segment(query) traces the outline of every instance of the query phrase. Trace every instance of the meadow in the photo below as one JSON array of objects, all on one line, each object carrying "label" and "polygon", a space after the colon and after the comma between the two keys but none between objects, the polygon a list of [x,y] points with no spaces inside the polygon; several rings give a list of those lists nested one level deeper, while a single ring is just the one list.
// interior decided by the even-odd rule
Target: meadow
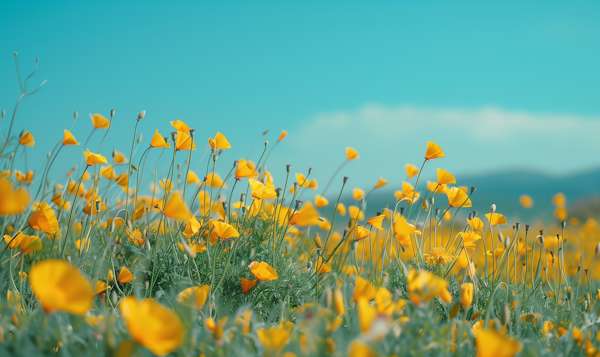
[{"label": "meadow", "polygon": [[[490,201],[488,212],[472,211],[478,188],[459,182],[447,170],[437,169],[436,178],[421,177],[422,170],[444,160],[444,149],[432,141],[422,143],[423,162],[404,166],[405,182],[375,214],[365,214],[370,194],[388,187],[384,177],[366,190],[355,188],[344,174],[345,165],[361,165],[359,153],[352,148],[342,148],[331,161],[339,160],[339,168],[332,177],[314,177],[312,169],[301,171],[290,165],[266,169],[270,154],[289,134],[285,131],[263,143],[269,133],[260,133],[246,160],[226,155],[234,144],[227,141],[226,132],[206,133],[192,121],[167,120],[158,128],[148,127],[144,111],[134,118],[118,118],[131,123],[131,142],[116,149],[111,141],[111,124],[119,114],[113,110],[81,117],[75,112],[73,125],[89,127],[90,136],[84,142],[72,135],[68,126],[35,173],[27,164],[27,152],[35,147],[36,128],[17,133],[13,128],[29,124],[17,114],[21,99],[36,93],[26,88],[34,73],[19,83],[22,94],[12,114],[2,113],[0,153],[0,223],[3,237],[0,249],[0,355],[124,356],[353,356],[600,356],[600,270],[594,266],[600,247],[600,227],[594,217],[569,217],[565,194],[553,195],[554,220],[533,225],[507,220],[510,215]],[[57,159],[73,162],[73,169],[50,181],[50,172]],[[103,137],[98,147],[87,145],[93,134]],[[531,208],[533,200],[524,193],[519,204]],[[151,138],[139,136],[141,130],[154,132]],[[208,155],[197,154],[208,146]]]}]

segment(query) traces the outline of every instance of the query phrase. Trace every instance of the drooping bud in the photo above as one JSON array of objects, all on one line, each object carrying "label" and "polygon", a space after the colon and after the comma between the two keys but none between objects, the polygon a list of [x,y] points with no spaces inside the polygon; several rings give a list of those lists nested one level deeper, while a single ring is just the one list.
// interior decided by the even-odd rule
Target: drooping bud
[{"label": "drooping bud", "polygon": [[537,238],[539,239],[539,243],[543,246],[545,242],[545,238],[543,236],[539,235]]}]

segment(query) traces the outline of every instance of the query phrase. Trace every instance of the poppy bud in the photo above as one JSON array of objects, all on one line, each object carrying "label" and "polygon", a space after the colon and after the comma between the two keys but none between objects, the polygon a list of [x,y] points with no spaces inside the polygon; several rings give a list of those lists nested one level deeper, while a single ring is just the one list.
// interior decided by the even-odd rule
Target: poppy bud
[{"label": "poppy bud", "polygon": [[400,215],[403,215],[404,209],[404,207],[400,207]]},{"label": "poppy bud", "polygon": [[112,109],[110,111],[110,115],[111,119],[114,117],[115,111],[116,110]]},{"label": "poppy bud", "polygon": [[287,164],[289,165],[286,165],[286,170],[289,174],[291,167],[291,165]]},{"label": "poppy bud", "polygon": [[429,201],[430,205],[433,205],[435,200],[434,201],[434,196],[430,196],[432,197],[429,197]]},{"label": "poppy bud", "polygon": [[168,138],[166,135],[164,138],[165,142],[168,142]]},{"label": "poppy bud", "polygon": [[14,56],[16,57],[17,56],[17,52],[14,52]]},{"label": "poppy bud", "polygon": [[96,210],[99,213],[101,210],[101,206],[102,202],[98,200],[98,201],[95,202]]},{"label": "poppy bud", "polygon": [[77,119],[78,115],[78,111],[76,109],[74,112],[74,119]]},{"label": "poppy bud", "polygon": [[188,256],[193,259],[196,257],[196,253],[194,251],[183,238],[184,237],[180,236],[180,241],[184,251],[186,254]]},{"label": "poppy bud", "polygon": [[143,133],[140,133],[139,138],[138,136],[137,144],[139,145],[142,141]]},{"label": "poppy bud", "polygon": [[342,240],[345,239],[349,230],[347,228],[343,230],[343,235]]},{"label": "poppy bud", "polygon": [[343,183],[346,183],[349,178],[348,176],[344,176],[343,179]]},{"label": "poppy bud", "polygon": [[566,226],[566,221],[561,221],[561,227],[564,229]]},{"label": "poppy bud", "polygon": [[118,298],[117,294],[115,290],[114,289],[111,293],[111,300],[114,306],[116,306],[118,302]]},{"label": "poppy bud", "polygon": [[504,245],[505,249],[509,247],[510,245],[510,237],[506,237],[505,242],[504,240]]},{"label": "poppy bud", "polygon": [[494,204],[493,203],[490,207],[490,213],[494,213],[496,210],[496,205]]},{"label": "poppy bud", "polygon": [[502,325],[507,325],[510,321],[510,319],[511,315],[509,306],[505,304],[501,312],[500,316]]},{"label": "poppy bud", "polygon": [[311,167],[309,167],[308,174],[310,175],[312,172],[313,168]]},{"label": "poppy bud", "polygon": [[113,147],[112,156],[114,159],[115,157],[117,152],[115,147],[114,149]]},{"label": "poppy bud", "polygon": [[242,207],[241,210],[241,214],[244,215],[246,211],[246,207]]},{"label": "poppy bud", "polygon": [[466,283],[461,285],[461,304],[465,309],[470,307],[472,303],[473,297],[473,289],[474,287],[472,283]]},{"label": "poppy bud", "polygon": [[47,157],[47,159],[50,159],[51,155],[51,152],[48,152]]},{"label": "poppy bud", "polygon": [[339,315],[344,315],[345,311],[343,294],[340,288],[336,288],[334,291],[333,296],[333,307],[335,312]]},{"label": "poppy bud", "polygon": [[502,243],[504,243],[504,239],[503,235],[499,230],[497,236],[499,241]]},{"label": "poppy bud", "polygon": [[3,120],[6,114],[5,108],[4,110],[3,108],[1,116]]},{"label": "poppy bud", "polygon": [[353,244],[353,248],[356,252],[356,250],[358,246],[358,241],[354,241]]},{"label": "poppy bud", "polygon": [[470,189],[470,195],[472,195],[476,190],[476,186],[471,186]]},{"label": "poppy bud", "polygon": [[137,121],[138,119],[138,121],[142,119],[143,119],[146,113],[146,112],[144,109],[143,111],[139,113]]},{"label": "poppy bud", "polygon": [[330,308],[332,305],[332,291],[330,287],[326,287],[324,292],[325,294],[325,304],[327,308]]}]

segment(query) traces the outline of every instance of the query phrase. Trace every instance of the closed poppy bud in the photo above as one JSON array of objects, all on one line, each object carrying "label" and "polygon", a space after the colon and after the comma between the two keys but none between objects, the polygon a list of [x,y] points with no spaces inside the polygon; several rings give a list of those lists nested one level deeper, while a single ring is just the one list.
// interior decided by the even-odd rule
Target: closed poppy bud
[{"label": "closed poppy bud", "polygon": [[474,287],[472,283],[466,283],[461,285],[461,303],[462,305],[465,309],[471,306],[473,298],[473,289]]},{"label": "closed poppy bud", "polygon": [[511,315],[510,313],[510,309],[508,305],[504,305],[500,315],[502,325],[507,325],[510,320]]},{"label": "closed poppy bud", "polygon": [[325,294],[325,304],[327,308],[330,308],[332,304],[332,291],[330,287],[326,287],[324,292]]},{"label": "closed poppy bud", "polygon": [[146,111],[145,110],[141,112],[140,113],[138,116],[138,121],[142,119],[143,119],[143,118],[145,115]]},{"label": "closed poppy bud", "polygon": [[493,213],[496,211],[496,205],[494,204],[493,203],[490,207],[490,212]]}]

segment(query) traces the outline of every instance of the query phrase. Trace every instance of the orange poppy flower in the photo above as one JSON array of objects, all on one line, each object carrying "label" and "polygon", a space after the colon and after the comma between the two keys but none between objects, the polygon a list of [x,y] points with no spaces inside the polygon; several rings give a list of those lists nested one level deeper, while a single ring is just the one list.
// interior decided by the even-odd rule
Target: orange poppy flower
[{"label": "orange poppy flower", "polygon": [[466,249],[473,250],[474,250],[475,246],[475,241],[476,241],[482,238],[481,236],[475,233],[475,231],[469,231],[465,232],[461,232],[459,233],[461,236],[463,240],[463,245]]},{"label": "orange poppy flower", "polygon": [[19,144],[23,146],[28,146],[33,147],[35,143],[34,138],[34,136],[28,131],[24,133],[19,140]]},{"label": "orange poppy flower", "polygon": [[172,147],[170,145],[165,139],[158,131],[157,128],[156,130],[150,144],[151,147],[156,148],[168,148]]},{"label": "orange poppy flower", "polygon": [[239,159],[235,173],[235,177],[242,178],[256,178],[260,175],[255,171],[254,167],[251,167],[250,163],[243,159]]},{"label": "orange poppy flower", "polygon": [[133,281],[133,275],[130,270],[125,267],[123,267],[120,272],[118,277],[118,281],[120,284],[124,284]]},{"label": "orange poppy flower", "polygon": [[109,128],[110,124],[109,120],[108,120],[103,116],[99,114],[90,114],[90,117],[92,121],[92,123],[95,129],[108,128]]},{"label": "orange poppy flower", "polygon": [[419,173],[419,170],[415,165],[411,164],[406,164],[405,167],[406,172],[409,179],[415,176]]},{"label": "orange poppy flower", "polygon": [[37,230],[42,231],[49,234],[55,234],[59,232],[59,226],[54,212],[50,206],[44,201],[41,201],[36,212],[31,216],[29,220],[29,224],[33,229]]},{"label": "orange poppy flower", "polygon": [[359,158],[359,153],[354,149],[350,147],[347,147],[346,150],[346,156],[348,161],[354,160]]},{"label": "orange poppy flower", "polygon": [[175,143],[175,147],[179,150],[196,150],[196,147],[192,137],[186,133],[182,131],[178,131],[177,134],[177,138]]},{"label": "orange poppy flower", "polygon": [[104,176],[105,178],[109,180],[113,180],[116,179],[116,174],[112,166],[107,166],[109,167],[104,167],[100,169],[99,174],[100,176]]},{"label": "orange poppy flower", "polygon": [[178,131],[185,132],[183,133],[189,134],[190,128],[190,127],[186,125],[183,121],[179,120],[175,121],[172,121],[170,122],[173,127]]},{"label": "orange poppy flower", "polygon": [[323,258],[320,255],[315,263],[315,272],[319,273],[317,274],[322,274],[330,272],[332,269],[332,267],[330,263],[324,262]]},{"label": "orange poppy flower", "polygon": [[86,164],[89,166],[105,163],[104,164],[108,163],[105,157],[99,154],[90,153],[89,148],[84,154],[86,160]]},{"label": "orange poppy flower", "polygon": [[438,168],[437,171],[437,182],[440,186],[441,185],[452,183],[456,183],[455,177],[453,175],[446,171]]},{"label": "orange poppy flower", "polygon": [[282,131],[277,141],[277,142],[281,142],[288,134],[289,133],[285,130],[282,130]]},{"label": "orange poppy flower", "polygon": [[68,130],[64,130],[64,138],[62,144],[62,145],[67,146],[75,145],[79,145],[81,144],[77,142],[75,138]]},{"label": "orange poppy flower", "polygon": [[399,243],[404,247],[410,247],[412,244],[411,236],[415,233],[415,226],[407,222],[405,217],[400,215],[400,216],[394,218],[394,234]]},{"label": "orange poppy flower", "polygon": [[271,267],[268,263],[264,262],[253,261],[248,267],[250,268],[253,275],[259,280],[263,281],[267,281],[276,280],[278,277],[278,275],[274,268]]},{"label": "orange poppy flower", "polygon": [[474,231],[480,231],[483,229],[484,225],[483,221],[478,217],[476,217],[470,220],[468,218],[467,221],[470,226],[473,230]]},{"label": "orange poppy flower", "polygon": [[34,172],[30,170],[25,174],[21,173],[20,171],[16,170],[15,173],[15,175],[18,181],[22,182],[29,183],[31,184],[34,176]]},{"label": "orange poppy flower", "polygon": [[433,142],[428,142],[427,147],[427,149],[425,157],[427,160],[444,157],[445,155],[440,146]]},{"label": "orange poppy flower", "polygon": [[210,146],[215,149],[227,149],[232,148],[230,144],[227,140],[224,135],[219,132],[217,132],[214,139],[210,138],[208,139],[209,143]]},{"label": "orange poppy flower", "polygon": [[178,192],[176,192],[171,195],[162,212],[169,218],[178,220],[189,221],[192,217],[186,205],[182,200]]},{"label": "orange poppy flower", "polygon": [[380,178],[374,187],[375,189],[378,188],[382,187],[386,185],[387,185],[388,181],[386,180],[382,177],[380,177]]},{"label": "orange poppy flower", "polygon": [[201,287],[196,286],[188,288],[179,293],[176,299],[180,303],[193,309],[199,309],[203,307],[207,299],[210,289],[210,285],[205,285]]},{"label": "orange poppy flower", "polygon": [[259,280],[259,279],[250,280],[245,278],[242,278],[241,281],[242,290],[245,294],[249,294],[252,289],[253,288],[254,288]]}]

